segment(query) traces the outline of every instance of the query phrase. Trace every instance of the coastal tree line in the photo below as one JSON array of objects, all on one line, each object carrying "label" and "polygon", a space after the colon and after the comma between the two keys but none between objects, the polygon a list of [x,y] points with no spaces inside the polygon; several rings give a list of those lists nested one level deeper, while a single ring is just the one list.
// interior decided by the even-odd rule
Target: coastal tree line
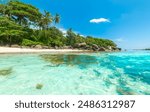
[{"label": "coastal tree line", "polygon": [[89,48],[94,45],[100,47],[108,48],[106,47],[109,47],[107,46],[116,48],[116,44],[112,41],[107,39],[97,38],[90,36],[85,37],[75,33],[72,29],[69,29],[65,34],[53,25],[52,26],[53,23],[58,24],[60,21],[60,16],[59,14],[51,15],[51,13],[47,11],[44,11],[44,13],[41,13],[38,8],[35,7],[29,4],[24,3],[19,1],[9,1],[8,3],[4,4],[0,4],[0,45],[8,45],[10,46],[16,44],[22,46],[29,46],[29,47],[37,45],[52,47],[60,47],[69,46],[73,48],[76,47],[84,47]]}]

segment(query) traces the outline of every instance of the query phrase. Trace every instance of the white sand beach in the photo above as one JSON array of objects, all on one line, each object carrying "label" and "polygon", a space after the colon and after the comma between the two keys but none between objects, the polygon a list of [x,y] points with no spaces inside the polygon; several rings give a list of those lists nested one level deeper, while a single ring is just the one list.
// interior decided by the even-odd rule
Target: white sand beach
[{"label": "white sand beach", "polygon": [[71,52],[87,52],[87,50],[83,50],[73,49],[37,49],[23,48],[18,48],[4,47],[0,47],[0,54],[15,53],[56,53]]}]

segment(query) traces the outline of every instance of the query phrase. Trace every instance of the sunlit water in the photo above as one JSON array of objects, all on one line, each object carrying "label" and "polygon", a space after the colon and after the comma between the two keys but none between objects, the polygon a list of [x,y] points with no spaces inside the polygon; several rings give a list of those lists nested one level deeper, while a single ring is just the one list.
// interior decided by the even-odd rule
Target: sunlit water
[{"label": "sunlit water", "polygon": [[[123,95],[150,95],[150,51],[133,51],[131,52],[109,53],[103,53],[69,54],[63,54],[65,55],[60,54],[56,55],[52,54],[26,54],[0,55],[0,94],[5,94],[12,95],[10,94],[21,95],[27,95],[25,94],[34,95],[93,95],[118,95],[116,94]],[[36,86],[38,84],[44,85],[41,89],[37,89]],[[7,69],[10,72],[6,72]],[[5,76],[4,73],[4,69],[5,71]]]}]

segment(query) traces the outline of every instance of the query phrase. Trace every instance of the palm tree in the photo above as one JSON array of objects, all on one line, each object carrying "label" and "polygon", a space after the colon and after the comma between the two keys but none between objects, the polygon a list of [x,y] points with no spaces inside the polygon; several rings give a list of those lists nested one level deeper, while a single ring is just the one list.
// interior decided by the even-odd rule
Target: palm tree
[{"label": "palm tree", "polygon": [[42,28],[47,29],[48,29],[50,24],[53,22],[53,19],[50,13],[46,11],[44,11],[44,14],[42,18],[42,23],[44,27]]},{"label": "palm tree", "polygon": [[57,23],[61,22],[60,21],[60,15],[58,14],[56,14],[54,18],[54,22]]}]

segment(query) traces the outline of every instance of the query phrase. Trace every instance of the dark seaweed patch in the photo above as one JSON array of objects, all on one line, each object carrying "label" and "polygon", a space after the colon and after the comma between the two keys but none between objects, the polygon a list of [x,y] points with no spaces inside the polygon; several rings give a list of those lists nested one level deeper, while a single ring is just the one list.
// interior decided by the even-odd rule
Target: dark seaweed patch
[{"label": "dark seaweed patch", "polygon": [[11,74],[12,72],[12,67],[8,68],[0,69],[0,76],[6,76]]},{"label": "dark seaweed patch", "polygon": [[43,88],[43,84],[37,84],[36,87],[36,89],[42,89]]},{"label": "dark seaweed patch", "polygon": [[136,95],[136,93],[132,90],[129,88],[125,88],[117,87],[117,89],[116,90],[119,95]]},{"label": "dark seaweed patch", "polygon": [[60,54],[54,55],[48,54],[44,54],[39,56],[46,61],[51,63],[55,65],[60,65],[64,64],[70,66],[76,66],[76,65],[80,67],[80,68],[84,68],[91,64],[97,64],[97,60],[95,56],[85,55],[68,55]]}]

